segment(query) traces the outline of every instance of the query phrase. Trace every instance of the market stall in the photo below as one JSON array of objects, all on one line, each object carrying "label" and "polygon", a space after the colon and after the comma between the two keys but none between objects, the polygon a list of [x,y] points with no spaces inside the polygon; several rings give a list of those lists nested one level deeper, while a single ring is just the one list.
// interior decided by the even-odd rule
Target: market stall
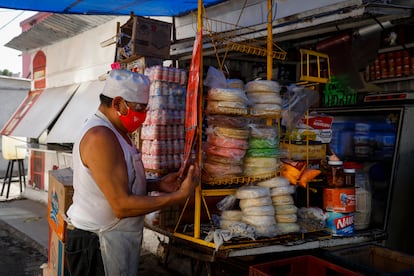
[{"label": "market stall", "polygon": [[[282,175],[289,162],[284,162],[279,168],[274,167],[272,173],[254,173],[250,175],[246,170],[248,158],[243,160],[244,168],[239,171],[232,158],[238,154],[243,155],[242,151],[234,151],[227,155],[225,151],[218,152],[220,146],[225,149],[228,142],[238,142],[236,147],[233,143],[230,148],[253,150],[254,147],[245,146],[241,140],[245,142],[253,140],[244,135],[242,123],[235,128],[224,125],[228,133],[223,133],[223,125],[217,124],[215,115],[226,115],[218,120],[223,120],[246,117],[250,119],[260,119],[262,128],[275,129],[281,136],[286,134],[281,131],[280,125],[284,114],[284,119],[289,118],[289,113],[282,114],[281,109],[276,110],[277,102],[271,102],[273,109],[267,112],[243,105],[243,97],[247,95],[254,97],[254,92],[271,92],[273,96],[280,91],[273,86],[279,84],[271,81],[272,62],[268,71],[268,87],[262,90],[256,88],[249,90],[249,85],[256,86],[264,83],[255,80],[237,87],[237,80],[229,80],[226,87],[212,87],[203,82],[209,89],[205,94],[200,86],[199,93],[204,96],[198,99],[198,150],[195,156],[207,173],[202,177],[200,186],[195,195],[185,205],[173,210],[162,210],[158,215],[158,225],[151,222],[146,226],[164,235],[170,239],[166,247],[167,251],[185,255],[208,265],[230,257],[255,256],[280,253],[285,254],[311,252],[315,250],[363,244],[369,242],[383,242],[387,235],[383,228],[384,221],[376,227],[367,228],[368,223],[366,217],[361,218],[367,211],[370,216],[371,206],[364,208],[355,205],[371,202],[368,198],[362,200],[355,189],[355,181],[347,182],[349,177],[355,177],[355,167],[335,168],[342,163],[329,164],[327,169],[332,171],[331,176],[327,175],[329,188],[323,188],[324,197],[333,198],[331,202],[323,202],[323,208],[326,224],[319,229],[308,230],[304,227],[283,231],[260,232],[260,225],[265,225],[267,231],[274,226],[263,221],[247,220],[244,208],[240,205],[243,200],[252,198],[251,194],[239,195],[247,187],[256,187]],[[332,155],[329,146],[332,136],[332,118],[321,116],[310,116],[307,109],[303,114],[303,128],[295,129],[301,138],[293,140],[290,132],[283,142],[287,147],[288,155],[293,161],[304,160],[305,167],[311,171],[312,161],[325,159],[326,155]],[[320,83],[331,83],[329,75],[329,56],[318,52],[302,50],[301,76],[299,85],[315,89]],[[254,226],[256,236],[251,238],[244,227],[240,232],[235,232],[235,227],[224,226],[223,221],[227,215],[236,213],[239,217],[235,221],[250,222],[246,225]],[[309,180],[302,182],[302,190],[305,194],[304,207],[310,207],[313,203],[310,198],[310,193],[323,193],[311,187]],[[218,205],[231,196],[235,196],[239,203],[239,208],[219,210]],[[345,207],[340,198],[344,190],[350,200]],[[192,65],[198,57],[196,38],[193,54]],[[299,176],[289,184],[297,185],[304,170],[300,169]],[[225,162],[211,162],[217,155],[224,158]],[[258,198],[262,198],[266,192],[261,193],[255,188],[253,193],[259,193]],[[267,167],[255,160],[250,163],[261,164],[253,167]],[[290,222],[296,223],[296,219],[289,213]],[[207,120],[207,128],[202,128],[203,120]],[[254,51],[246,45],[243,51]],[[233,88],[244,90],[245,94],[241,94]],[[201,138],[206,131],[207,141]],[[276,223],[280,228],[283,224],[281,220]],[[214,221],[218,213],[220,222]],[[234,42],[224,42],[235,47]],[[266,55],[272,59],[272,52]],[[316,73],[312,67],[316,63]],[[220,168],[213,166],[221,163]],[[209,126],[217,127],[213,131]],[[233,104],[225,104],[228,100]],[[296,159],[291,157],[297,153]],[[358,186],[360,192],[364,189]],[[315,179],[316,184],[321,180]],[[264,213],[258,215],[263,218]],[[307,93],[312,94],[309,88]],[[307,108],[313,105],[308,103]]]},{"label": "market stall", "polygon": [[[353,217],[349,216],[355,209],[355,203],[342,213],[343,227],[332,225],[330,229],[325,224],[324,211],[314,209],[302,210],[316,217],[318,211],[322,212],[322,227],[309,230],[296,224],[298,208],[293,204],[293,194],[305,167],[310,171],[308,167],[310,159],[315,159],[308,150],[315,148],[316,159],[323,160],[327,154],[326,145],[331,141],[320,133],[316,123],[305,122],[302,132],[310,130],[321,141],[311,145],[306,134],[300,144],[292,144],[291,136],[285,140],[290,158],[295,152],[291,147],[301,148],[300,157],[296,157],[302,165],[295,179],[278,184],[289,178],[283,177],[283,169],[294,162],[279,163],[281,154],[277,153],[282,136],[281,124],[282,110],[279,84],[271,79],[273,52],[264,51],[270,58],[267,80],[252,81],[245,84],[239,80],[230,80],[221,75],[222,71],[210,68],[205,80],[197,78],[203,74],[194,65],[202,69],[200,28],[193,47],[193,56],[188,79],[186,101],[185,142],[181,141],[185,164],[191,156],[203,167],[202,177],[194,195],[185,205],[161,211],[149,220],[147,227],[168,237],[169,241],[165,246],[167,251],[185,255],[205,263],[213,263],[223,258],[296,252],[383,240],[386,234],[379,230],[365,232],[354,235]],[[186,80],[174,77],[179,69],[169,68],[158,65],[144,70],[152,78],[153,96],[150,100],[150,116],[137,140],[144,153],[148,153],[147,172],[160,176],[165,171],[178,168],[174,162],[174,157],[162,156],[169,149],[168,144],[176,138],[168,135],[174,132],[175,124],[162,116],[171,108],[177,108],[176,104],[169,108],[166,97],[174,96],[165,91],[164,85],[171,87],[170,82],[184,84]],[[329,82],[329,56],[317,52],[303,50],[301,85],[312,87]],[[253,210],[241,207],[244,199],[247,203],[266,196],[270,201],[269,205],[260,204],[252,207],[260,207]],[[231,197],[239,202],[239,208],[220,209],[216,206]],[[315,119],[323,121],[325,132],[329,132],[331,123],[321,118]],[[310,189],[307,178],[301,184],[308,195]],[[125,61],[119,60],[121,68],[130,66],[130,58]],[[284,213],[277,215],[274,219],[275,209],[283,209]],[[237,222],[225,226],[224,222],[226,215],[230,222]],[[244,212],[260,213],[254,218]],[[305,207],[311,207],[308,197],[304,202]],[[203,84],[209,88],[208,93],[203,93]],[[291,200],[290,205],[276,200]],[[261,219],[271,217],[272,224]],[[316,61],[317,71],[310,70]],[[355,191],[351,188],[350,196],[355,196]],[[167,124],[172,124],[172,130],[168,131]],[[306,89],[306,93],[312,94],[312,89]],[[207,127],[203,126],[203,120],[207,121]],[[215,83],[226,83],[221,87]],[[270,50],[274,46],[270,40]],[[307,115],[306,107],[302,115]],[[285,113],[285,119],[289,117],[289,113]],[[294,112],[289,107],[287,112]],[[236,213],[237,218],[230,217]],[[234,42],[226,42],[233,46]],[[208,137],[204,140],[203,133]],[[245,51],[250,45],[245,45]]]}]

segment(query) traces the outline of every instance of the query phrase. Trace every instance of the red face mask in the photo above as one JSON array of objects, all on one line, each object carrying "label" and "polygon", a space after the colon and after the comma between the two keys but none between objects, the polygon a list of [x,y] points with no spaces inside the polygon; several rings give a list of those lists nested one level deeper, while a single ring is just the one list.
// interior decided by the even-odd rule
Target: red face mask
[{"label": "red face mask", "polygon": [[128,132],[133,132],[142,126],[146,118],[146,112],[138,112],[133,110],[127,105],[128,112],[126,115],[122,115],[122,114],[118,112],[119,117],[123,125]]}]

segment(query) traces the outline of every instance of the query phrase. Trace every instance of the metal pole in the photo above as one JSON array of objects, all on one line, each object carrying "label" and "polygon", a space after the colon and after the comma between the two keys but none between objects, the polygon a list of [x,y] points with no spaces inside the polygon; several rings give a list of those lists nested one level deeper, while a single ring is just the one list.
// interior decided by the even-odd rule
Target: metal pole
[{"label": "metal pole", "polygon": [[267,22],[268,20],[267,29],[267,80],[271,80],[272,78],[273,59],[272,56],[273,49],[272,34],[272,0],[268,0],[268,17]]},{"label": "metal pole", "polygon": [[[203,87],[203,54],[202,50],[203,46],[201,40],[200,58],[199,79],[198,107],[198,133],[197,137],[198,141],[198,150],[197,152],[198,164],[201,165],[201,156],[202,134],[201,136],[202,128],[202,109]],[[195,197],[194,220],[194,238],[200,238],[201,218],[201,207],[202,203],[201,198],[201,183],[195,188]],[[197,25],[197,31],[200,32],[202,31],[202,18],[203,4],[203,0],[198,0]]]},{"label": "metal pole", "polygon": [[[272,34],[272,0],[268,0],[268,4],[267,6],[268,10],[267,27],[267,80],[271,80],[272,78],[273,59],[272,56],[273,49]],[[267,126],[272,124],[272,120],[267,118],[266,122]]]}]

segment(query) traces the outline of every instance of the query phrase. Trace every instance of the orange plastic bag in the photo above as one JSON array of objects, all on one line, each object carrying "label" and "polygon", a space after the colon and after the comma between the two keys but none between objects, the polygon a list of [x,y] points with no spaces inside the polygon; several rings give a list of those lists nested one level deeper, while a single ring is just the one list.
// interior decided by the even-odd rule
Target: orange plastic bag
[{"label": "orange plastic bag", "polygon": [[314,169],[306,168],[301,175],[298,181],[298,184],[303,187],[306,188],[308,182],[309,182],[318,176],[321,172],[320,170]]},{"label": "orange plastic bag", "polygon": [[281,172],[281,176],[282,176],[288,179],[290,183],[296,185],[302,173],[306,168],[306,162],[304,161],[296,161],[288,159],[281,159],[281,160],[283,164]]}]

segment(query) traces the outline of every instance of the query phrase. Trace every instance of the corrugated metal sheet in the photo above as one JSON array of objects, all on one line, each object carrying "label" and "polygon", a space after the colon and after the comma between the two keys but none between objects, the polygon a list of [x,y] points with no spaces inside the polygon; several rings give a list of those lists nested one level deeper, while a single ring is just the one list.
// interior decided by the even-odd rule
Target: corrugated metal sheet
[{"label": "corrugated metal sheet", "polygon": [[51,15],[39,23],[33,26],[32,28],[9,41],[5,46],[11,48],[21,51],[26,51],[46,46],[74,36],[103,24],[115,18],[117,16],[97,15],[52,14]]},{"label": "corrugated metal sheet", "polygon": [[39,98],[35,103],[20,120],[14,130],[8,135],[32,138],[38,139],[45,129],[46,130],[62,111],[80,84],[75,84],[66,86],[45,89],[40,95]]},{"label": "corrugated metal sheet", "polygon": [[50,131],[46,139],[46,143],[74,143],[80,134],[81,128],[80,128],[89,117],[93,116],[100,104],[99,95],[103,89],[105,82],[97,80],[83,83],[81,83],[79,87],[63,111]]}]

